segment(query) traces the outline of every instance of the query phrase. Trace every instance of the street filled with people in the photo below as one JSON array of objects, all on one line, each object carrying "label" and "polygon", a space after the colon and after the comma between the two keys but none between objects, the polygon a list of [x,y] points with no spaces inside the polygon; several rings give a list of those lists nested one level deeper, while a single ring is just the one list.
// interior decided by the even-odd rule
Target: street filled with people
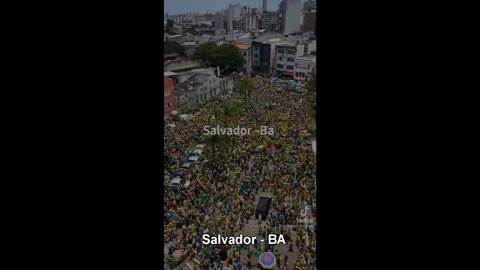
[{"label": "street filled with people", "polygon": [[[312,145],[311,118],[308,111],[307,91],[303,85],[292,84],[285,80],[273,80],[269,78],[238,76],[235,81],[250,80],[254,86],[251,90],[234,89],[232,93],[215,97],[194,109],[188,117],[173,116],[165,121],[164,174],[164,249],[165,269],[177,269],[188,260],[194,258],[200,263],[196,269],[260,269],[258,258],[261,253],[268,251],[275,255],[276,265],[273,269],[314,269],[316,257],[315,216],[316,187],[315,183],[316,161]],[[203,245],[201,236],[207,233],[211,235],[232,236],[247,235],[266,240],[268,234],[283,234],[286,243],[270,244],[266,241],[247,245]],[[205,135],[205,127],[251,128],[251,133],[244,135]],[[267,216],[255,214],[259,197],[271,198],[271,205]]]}]

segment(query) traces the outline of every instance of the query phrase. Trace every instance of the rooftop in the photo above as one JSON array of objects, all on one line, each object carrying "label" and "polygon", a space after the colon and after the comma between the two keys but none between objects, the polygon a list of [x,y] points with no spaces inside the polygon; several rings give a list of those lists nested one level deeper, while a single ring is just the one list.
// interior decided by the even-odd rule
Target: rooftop
[{"label": "rooftop", "polygon": [[178,85],[177,84],[176,91],[179,96],[190,92],[197,91],[197,88],[202,85],[208,80],[210,76],[205,74],[200,73],[196,73],[190,77],[186,80]]},{"label": "rooftop", "polygon": [[165,71],[172,71],[174,72],[178,70],[188,69],[202,66],[202,64],[198,62],[186,59],[180,59],[182,60],[171,62],[169,63],[164,66]]},{"label": "rooftop", "polygon": [[263,35],[253,40],[256,42],[266,42],[269,40],[278,38],[281,39],[285,39],[284,35],[281,34],[276,32],[270,31],[265,31]]},{"label": "rooftop", "polygon": [[236,48],[237,47],[241,50],[245,50],[251,47],[251,45],[247,44],[236,44]]},{"label": "rooftop", "polygon": [[166,54],[165,53],[164,58],[171,57],[175,57],[180,55],[176,53],[172,53],[170,54]]},{"label": "rooftop", "polygon": [[314,55],[306,55],[302,56],[296,57],[297,59],[302,60],[314,61],[316,60],[316,56]]}]

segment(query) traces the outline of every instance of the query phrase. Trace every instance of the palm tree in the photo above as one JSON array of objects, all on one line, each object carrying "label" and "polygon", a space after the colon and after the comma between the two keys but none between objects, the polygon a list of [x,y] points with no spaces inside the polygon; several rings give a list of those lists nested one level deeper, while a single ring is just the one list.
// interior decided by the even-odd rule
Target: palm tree
[{"label": "palm tree", "polygon": [[244,98],[244,102],[247,103],[248,99],[250,96],[253,90],[254,86],[253,81],[248,77],[244,76],[240,78],[237,83],[238,84],[237,88],[239,92],[243,97]]},{"label": "palm tree", "polygon": [[221,113],[224,119],[225,123],[225,127],[228,127],[228,124],[229,120],[234,119],[235,119],[238,114],[240,110],[240,106],[237,100],[232,100],[225,104],[221,110]]},{"label": "palm tree", "polygon": [[223,135],[212,135],[208,136],[204,136],[201,141],[206,144],[210,147],[210,151],[212,155],[213,162],[217,164],[217,155],[218,151],[224,151],[227,147],[228,143],[228,139],[227,136]]}]

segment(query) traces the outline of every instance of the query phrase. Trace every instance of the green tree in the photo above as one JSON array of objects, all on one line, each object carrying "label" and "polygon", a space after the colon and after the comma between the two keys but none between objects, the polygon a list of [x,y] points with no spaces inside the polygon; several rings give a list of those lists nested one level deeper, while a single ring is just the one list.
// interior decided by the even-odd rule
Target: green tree
[{"label": "green tree", "polygon": [[212,156],[212,165],[216,165],[218,161],[217,156],[218,156],[218,152],[222,152],[226,150],[228,146],[228,140],[227,136],[223,135],[206,135],[202,137],[201,141],[206,144],[207,144],[210,150],[210,152]]},{"label": "green tree", "polygon": [[177,42],[168,40],[164,42],[164,54],[169,54],[176,53],[180,55],[180,56],[184,56],[185,54],[185,47],[184,47],[180,44]]},{"label": "green tree", "polygon": [[225,125],[225,127],[228,127],[228,124],[230,120],[234,120],[238,115],[238,114],[240,111],[240,105],[238,101],[236,100],[231,100],[229,101],[223,105],[221,113],[224,119]]},{"label": "green tree", "polygon": [[244,103],[247,104],[252,92],[254,87],[254,83],[252,79],[250,77],[246,76],[242,76],[239,80],[236,81],[236,87],[238,90],[238,91],[242,96],[244,100]]},{"label": "green tree", "polygon": [[208,42],[198,46],[195,50],[192,56],[194,60],[197,60],[207,65],[207,66],[211,66],[214,64],[213,61],[214,60],[216,56],[215,56],[217,48],[217,46],[215,42]]},{"label": "green tree", "polygon": [[235,46],[231,44],[222,44],[221,46],[217,46],[215,42],[208,42],[198,46],[195,50],[193,55],[193,59],[200,61],[208,66],[212,66],[214,67],[218,66],[227,73],[230,73],[242,67],[243,63],[243,58],[240,53],[240,50]]},{"label": "green tree", "polygon": [[233,72],[234,71],[238,71],[243,65],[243,58],[239,49],[239,48],[231,44],[222,44],[222,45],[218,47],[218,51],[217,58],[218,64],[221,68],[225,69],[227,73]]}]

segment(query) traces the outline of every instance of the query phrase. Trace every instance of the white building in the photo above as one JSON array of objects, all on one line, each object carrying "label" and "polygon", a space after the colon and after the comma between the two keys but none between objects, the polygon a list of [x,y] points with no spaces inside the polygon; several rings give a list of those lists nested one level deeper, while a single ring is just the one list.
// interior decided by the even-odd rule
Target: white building
[{"label": "white building", "polygon": [[294,80],[303,81],[307,81],[313,72],[316,64],[316,56],[312,55],[306,55],[304,56],[296,57],[295,59],[294,74]]},{"label": "white building", "polygon": [[304,55],[305,49],[306,44],[298,42],[283,42],[276,45],[274,57],[275,61],[275,66],[276,75],[280,77],[285,76],[294,77],[295,61],[296,58]]},{"label": "white building", "polygon": [[284,34],[290,34],[298,32],[300,32],[302,9],[302,1],[300,0],[284,0],[285,2],[284,14],[283,19],[283,28]]}]

